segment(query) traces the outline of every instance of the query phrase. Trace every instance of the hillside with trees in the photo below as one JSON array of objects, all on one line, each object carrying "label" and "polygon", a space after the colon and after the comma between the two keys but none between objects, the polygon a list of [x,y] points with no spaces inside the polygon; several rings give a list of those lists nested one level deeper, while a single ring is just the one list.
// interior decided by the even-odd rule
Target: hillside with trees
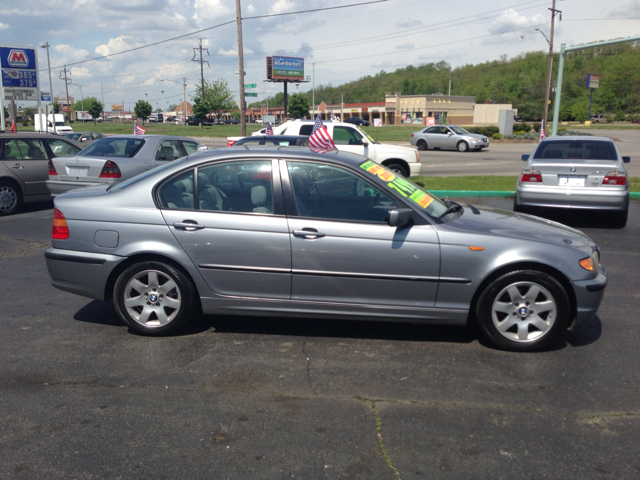
[{"label": "hillside with trees", "polygon": [[[498,60],[453,68],[445,61],[404,67],[389,73],[382,71],[336,87],[329,84],[316,87],[315,94],[316,103],[339,104],[343,94],[345,103],[384,101],[385,92],[400,92],[404,95],[447,93],[451,79],[451,94],[474,96],[477,103],[483,103],[488,99],[494,103],[511,103],[525,119],[541,118],[543,114],[545,86],[548,60],[548,52],[527,52],[511,59],[504,56]],[[621,121],[627,115],[640,115],[640,41],[617,44],[568,53],[565,58],[565,63],[561,110],[561,119],[566,120],[587,120],[590,90],[585,86],[587,73],[600,75],[600,87],[594,91],[592,113],[611,113]],[[269,99],[269,106],[283,106],[283,94],[280,93]],[[554,54],[552,87],[557,77],[559,54]],[[312,90],[304,93],[311,105]],[[261,100],[250,105],[256,107],[266,102]]]}]

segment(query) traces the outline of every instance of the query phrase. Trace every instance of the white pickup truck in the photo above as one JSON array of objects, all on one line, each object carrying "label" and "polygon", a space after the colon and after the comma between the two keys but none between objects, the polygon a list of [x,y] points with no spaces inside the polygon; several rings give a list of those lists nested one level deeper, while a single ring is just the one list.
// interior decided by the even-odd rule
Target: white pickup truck
[{"label": "white pickup truck", "polygon": [[[406,177],[416,177],[420,175],[422,167],[416,150],[409,148],[395,145],[381,144],[374,140],[358,127],[352,124],[340,122],[325,121],[323,123],[334,142],[336,149],[362,155],[397,172]],[[311,135],[315,122],[311,120],[297,120],[286,122],[274,128],[274,135]],[[227,137],[227,146],[232,146],[235,141],[244,137]],[[260,133],[254,132],[254,136]]]}]

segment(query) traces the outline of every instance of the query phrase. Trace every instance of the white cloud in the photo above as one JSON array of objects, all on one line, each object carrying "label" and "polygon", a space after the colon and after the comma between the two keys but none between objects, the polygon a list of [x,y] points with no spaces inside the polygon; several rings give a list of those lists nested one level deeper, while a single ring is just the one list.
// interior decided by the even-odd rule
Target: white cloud
[{"label": "white cloud", "polygon": [[101,45],[95,48],[95,52],[101,55],[105,56],[133,48],[132,45],[127,42],[126,39],[133,38],[132,36],[121,35],[121,36],[115,38],[111,38],[106,45]]},{"label": "white cloud", "polygon": [[248,5],[246,9],[246,13],[249,14],[253,15],[255,13],[256,9],[251,3],[250,5]]},{"label": "white cloud", "polygon": [[53,46],[53,50],[57,53],[57,62],[52,63],[62,63],[66,64],[84,60],[88,58],[89,53],[86,49],[80,49],[64,44]]},{"label": "white cloud", "polygon": [[520,14],[513,9],[509,9],[494,21],[489,28],[489,32],[492,34],[499,34],[508,32],[519,29],[524,30],[535,25],[541,24],[546,22],[545,17],[541,14],[537,14],[531,17]]},{"label": "white cloud", "polygon": [[290,0],[278,0],[272,7],[270,11],[271,14],[277,14],[289,12],[293,10],[297,5],[296,3]]},{"label": "white cloud", "polygon": [[406,44],[398,45],[395,48],[398,50],[407,50],[412,49],[416,46],[415,45],[414,43],[404,43]]},{"label": "white cloud", "polygon": [[200,26],[207,24],[211,21],[216,19],[229,17],[231,13],[235,17],[235,7],[232,9],[222,3],[222,0],[195,0],[193,7],[194,13],[192,19]]},{"label": "white cloud", "polygon": [[9,27],[9,25],[4,23],[0,22],[0,30],[4,29],[8,29]]},{"label": "white cloud", "polygon": [[613,10],[606,16],[611,17],[632,17],[636,16],[640,14],[640,0],[631,0],[629,3],[619,8]]},{"label": "white cloud", "polygon": [[181,21],[185,21],[186,19],[186,17],[177,12],[174,12],[174,16],[177,20]]},{"label": "white cloud", "polygon": [[87,67],[71,67],[73,68],[69,69],[71,75],[75,78],[90,78],[93,76]]},{"label": "white cloud", "polygon": [[395,24],[396,27],[401,28],[410,28],[417,27],[422,25],[422,21],[418,19],[411,19],[407,17],[397,21]]}]

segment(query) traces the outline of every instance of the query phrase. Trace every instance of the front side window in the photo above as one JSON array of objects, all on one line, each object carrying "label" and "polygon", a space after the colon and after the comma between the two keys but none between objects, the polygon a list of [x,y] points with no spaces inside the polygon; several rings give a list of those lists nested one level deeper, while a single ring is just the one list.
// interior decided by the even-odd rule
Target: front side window
[{"label": "front side window", "polygon": [[198,168],[198,181],[199,203],[201,210],[269,214],[274,214],[273,203],[272,172],[271,161],[239,161],[218,163]]},{"label": "front side window", "polygon": [[346,127],[335,126],[333,130],[333,138],[334,144],[339,145],[362,145],[362,137],[357,133],[355,129]]},{"label": "front side window", "polygon": [[130,158],[134,156],[140,149],[145,142],[144,138],[111,138],[107,137],[98,140],[80,152],[80,156],[104,156]]},{"label": "front side window", "polygon": [[45,141],[47,142],[55,157],[65,157],[77,155],[81,150],[80,148],[70,143],[60,139],[46,138]]},{"label": "front side window", "polygon": [[155,156],[155,160],[161,160],[172,161],[183,156],[180,147],[178,140],[163,140],[157,148]]},{"label": "front side window", "polygon": [[342,168],[322,164],[302,162],[288,162],[288,168],[297,209],[299,216],[330,220],[375,223],[386,223],[388,211],[396,207],[395,202],[378,188],[349,171]]}]

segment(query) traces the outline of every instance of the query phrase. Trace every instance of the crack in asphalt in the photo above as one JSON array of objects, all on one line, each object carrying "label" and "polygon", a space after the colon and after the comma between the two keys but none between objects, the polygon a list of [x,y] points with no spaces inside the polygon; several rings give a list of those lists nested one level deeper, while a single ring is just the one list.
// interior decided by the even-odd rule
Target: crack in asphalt
[{"label": "crack in asphalt", "polygon": [[379,448],[382,455],[385,461],[389,467],[392,471],[397,480],[402,480],[399,472],[389,454],[384,444],[384,441],[382,433],[382,420],[379,416],[377,410],[376,401],[370,401],[372,413],[376,423],[376,436]]},{"label": "crack in asphalt", "polygon": [[[36,240],[23,239],[17,238],[19,239],[12,239],[19,242],[27,242],[27,247],[20,250],[13,251],[8,253],[0,254],[0,258],[6,258],[19,255],[28,251],[37,249],[46,248],[50,245],[47,243]],[[3,236],[0,236],[1,240],[7,240],[7,238]]]},{"label": "crack in asphalt", "polygon": [[311,364],[310,358],[306,351],[306,343],[307,341],[306,336],[302,344],[302,350],[303,354],[306,359],[306,368],[308,381],[311,388],[313,392],[315,397],[317,398],[318,396],[315,385],[313,383],[311,376],[310,364]]}]

